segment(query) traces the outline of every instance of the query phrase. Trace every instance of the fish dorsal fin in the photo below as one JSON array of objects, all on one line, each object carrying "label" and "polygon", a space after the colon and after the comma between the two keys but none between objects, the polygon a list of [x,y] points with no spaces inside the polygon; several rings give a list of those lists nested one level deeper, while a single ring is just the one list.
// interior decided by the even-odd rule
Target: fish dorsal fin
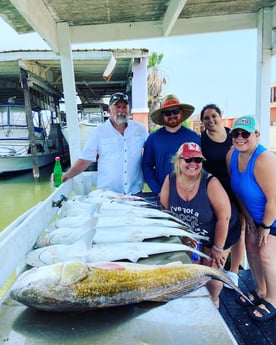
[{"label": "fish dorsal fin", "polygon": [[80,262],[76,261],[77,262],[66,262],[63,264],[63,268],[61,272],[61,280],[63,285],[70,285],[82,280],[87,276],[89,271],[88,266]]}]

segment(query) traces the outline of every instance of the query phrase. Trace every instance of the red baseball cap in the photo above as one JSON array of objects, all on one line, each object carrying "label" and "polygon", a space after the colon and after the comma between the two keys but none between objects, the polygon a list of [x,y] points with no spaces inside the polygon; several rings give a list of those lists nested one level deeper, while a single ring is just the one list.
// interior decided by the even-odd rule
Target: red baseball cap
[{"label": "red baseball cap", "polygon": [[188,143],[184,143],[182,148],[182,152],[181,156],[184,158],[188,158],[199,157],[205,158],[204,157],[202,153],[201,149],[199,145],[193,142],[186,142]]}]

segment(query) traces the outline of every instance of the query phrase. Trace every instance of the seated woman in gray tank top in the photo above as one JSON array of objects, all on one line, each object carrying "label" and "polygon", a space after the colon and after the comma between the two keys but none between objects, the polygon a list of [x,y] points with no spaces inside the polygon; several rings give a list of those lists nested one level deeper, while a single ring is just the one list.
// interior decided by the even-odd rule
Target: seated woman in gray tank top
[{"label": "seated woman in gray tank top", "polygon": [[[202,241],[202,251],[211,257],[211,262],[203,257],[201,264],[218,268],[223,268],[227,259],[232,245],[238,241],[240,236],[240,222],[237,209],[232,205],[226,192],[217,178],[202,169],[202,163],[204,159],[200,146],[192,142],[182,144],[177,153],[173,159],[174,167],[173,173],[167,176],[162,187],[160,195],[160,201],[163,208],[169,210],[179,218],[191,226],[194,232],[209,237],[209,240]],[[223,284],[218,281],[212,280],[206,285],[216,306],[219,307],[219,297]],[[193,247],[196,247],[196,242],[184,239],[185,243]]]}]

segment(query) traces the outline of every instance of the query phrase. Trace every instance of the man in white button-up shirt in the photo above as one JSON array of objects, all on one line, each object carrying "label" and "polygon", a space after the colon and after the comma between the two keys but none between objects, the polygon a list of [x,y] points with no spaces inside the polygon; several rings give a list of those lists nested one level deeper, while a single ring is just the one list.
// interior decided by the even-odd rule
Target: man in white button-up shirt
[{"label": "man in white button-up shirt", "polygon": [[104,123],[100,125],[90,132],[89,136],[79,158],[67,173],[63,173],[63,181],[73,177],[87,169],[91,162],[98,161],[98,169],[97,188],[106,188],[115,192],[127,194],[136,194],[142,191],[144,183],[141,165],[143,147],[148,134],[146,128],[143,124],[128,119],[129,113],[129,103],[127,95],[120,93],[116,93],[111,96],[109,106],[110,118]]}]

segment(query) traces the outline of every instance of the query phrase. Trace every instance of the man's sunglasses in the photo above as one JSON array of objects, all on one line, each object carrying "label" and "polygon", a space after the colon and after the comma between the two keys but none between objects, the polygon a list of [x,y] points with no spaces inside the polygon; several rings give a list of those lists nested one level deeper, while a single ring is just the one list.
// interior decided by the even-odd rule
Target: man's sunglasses
[{"label": "man's sunglasses", "polygon": [[163,110],[162,113],[164,116],[170,116],[172,114],[176,115],[180,113],[180,108],[173,108],[175,109],[167,110]]},{"label": "man's sunglasses", "polygon": [[246,131],[243,131],[235,130],[231,132],[231,134],[233,138],[238,138],[241,134],[242,138],[246,139],[250,137],[251,133]]},{"label": "man's sunglasses", "polygon": [[200,163],[202,163],[204,159],[202,157],[198,157],[188,158],[180,157],[180,159],[185,161],[187,163],[191,163],[193,161],[199,164]]},{"label": "man's sunglasses", "polygon": [[128,103],[128,96],[126,94],[122,93],[116,93],[112,95],[110,99],[110,103],[111,105],[115,102],[119,100],[122,100]]}]

